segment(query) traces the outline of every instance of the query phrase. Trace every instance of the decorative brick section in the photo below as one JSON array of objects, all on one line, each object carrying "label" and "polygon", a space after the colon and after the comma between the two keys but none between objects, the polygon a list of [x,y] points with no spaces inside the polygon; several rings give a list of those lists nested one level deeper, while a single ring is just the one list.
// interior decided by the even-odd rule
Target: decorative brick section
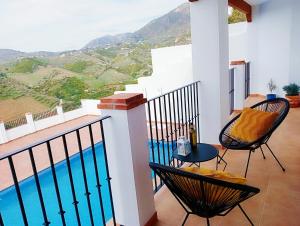
[{"label": "decorative brick section", "polygon": [[239,60],[235,61],[231,61],[231,64],[232,66],[237,65],[241,65],[246,64],[245,60]]},{"label": "decorative brick section", "polygon": [[98,106],[99,109],[103,109],[122,110],[129,110],[143,104],[147,102],[147,101],[143,96],[143,94],[133,93],[120,93],[122,94],[117,94],[107,97],[100,99],[101,103]]}]

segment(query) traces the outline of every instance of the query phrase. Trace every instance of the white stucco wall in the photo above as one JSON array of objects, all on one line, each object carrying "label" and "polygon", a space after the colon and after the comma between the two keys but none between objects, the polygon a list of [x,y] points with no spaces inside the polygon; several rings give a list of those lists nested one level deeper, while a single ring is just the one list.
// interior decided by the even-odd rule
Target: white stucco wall
[{"label": "white stucco wall", "polygon": [[247,57],[251,62],[251,92],[264,94],[268,93],[267,85],[268,81],[272,78],[278,86],[276,93],[283,96],[284,94],[281,88],[291,82],[300,82],[299,72],[300,72],[300,41],[300,17],[299,13],[300,9],[300,4],[298,0],[273,0],[254,7],[253,14],[253,22],[248,24],[248,52]]},{"label": "white stucco wall", "polygon": [[142,77],[138,79],[138,84],[128,85],[126,87],[126,92],[142,92],[148,98],[154,97],[192,82],[192,54],[191,45],[183,45],[181,46],[177,46],[155,49],[151,49],[152,56],[153,74],[148,77]]},{"label": "white stucco wall", "polygon": [[291,66],[290,73],[290,81],[292,82],[296,82],[299,86],[300,84],[300,12],[300,1],[298,0],[294,0],[294,4],[292,8],[292,14],[293,12],[292,18],[291,39],[291,46],[292,44],[291,51],[291,57],[290,59],[291,63],[290,68]]},{"label": "white stucco wall", "polygon": [[229,27],[229,61],[238,60],[243,60],[246,58],[247,54],[247,46],[248,38],[247,33],[248,23],[244,22],[242,23],[230,24]]}]

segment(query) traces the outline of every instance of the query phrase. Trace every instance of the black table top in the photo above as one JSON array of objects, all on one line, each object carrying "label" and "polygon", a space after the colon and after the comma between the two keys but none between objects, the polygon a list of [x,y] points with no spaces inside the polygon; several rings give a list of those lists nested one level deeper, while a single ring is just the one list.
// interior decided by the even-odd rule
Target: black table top
[{"label": "black table top", "polygon": [[218,156],[219,152],[214,146],[208,144],[202,143],[198,143],[197,146],[197,150],[192,150],[192,151],[189,155],[185,156],[178,155],[178,149],[175,149],[173,153],[173,156],[174,158],[184,162],[196,163],[208,161],[213,159]]}]

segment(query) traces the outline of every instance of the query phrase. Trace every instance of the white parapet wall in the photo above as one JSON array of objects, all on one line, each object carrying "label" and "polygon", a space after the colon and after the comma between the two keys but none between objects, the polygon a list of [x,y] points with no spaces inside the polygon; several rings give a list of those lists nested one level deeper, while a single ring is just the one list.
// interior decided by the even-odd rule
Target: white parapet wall
[{"label": "white parapet wall", "polygon": [[[183,45],[179,46],[175,46],[155,49],[151,49],[152,58],[153,74],[148,77],[140,77],[137,84],[127,85],[125,91],[118,91],[115,93],[142,93],[149,99],[190,83],[193,82],[192,55],[192,45]],[[247,23],[229,24],[229,61],[238,60],[246,60],[247,32]]]},{"label": "white parapet wall", "polygon": [[153,74],[148,77],[142,77],[138,79],[138,84],[132,85],[126,85],[126,90],[122,92],[133,93],[143,93],[148,99],[177,88],[186,84],[192,82],[192,58],[191,45],[184,45],[180,46],[177,46],[154,49],[151,50],[152,58]]},{"label": "white parapet wall", "polygon": [[67,112],[63,112],[62,107],[58,105],[56,108],[57,114],[53,116],[45,118],[38,120],[33,120],[33,117],[31,113],[26,113],[26,118],[27,124],[22,125],[14,128],[9,129],[5,129],[4,123],[0,121],[0,144],[2,144],[10,141],[37,131],[41,130],[57,125],[61,123],[81,117],[87,115],[101,115],[101,111],[102,110],[98,109],[99,100],[81,100],[81,107],[77,109]]}]

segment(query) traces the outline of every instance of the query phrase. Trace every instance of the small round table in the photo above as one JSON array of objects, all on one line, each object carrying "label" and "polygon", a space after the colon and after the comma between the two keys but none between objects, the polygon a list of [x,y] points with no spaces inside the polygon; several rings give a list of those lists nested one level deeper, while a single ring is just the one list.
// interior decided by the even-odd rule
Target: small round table
[{"label": "small round table", "polygon": [[190,154],[186,156],[178,155],[178,149],[176,148],[173,153],[173,158],[174,158],[183,162],[187,162],[192,164],[191,165],[195,164],[196,166],[200,167],[200,163],[203,162],[205,162],[213,159],[217,157],[217,160],[216,169],[218,169],[218,161],[219,159],[225,163],[225,168],[227,164],[219,155],[219,153],[218,149],[213,146],[209,144],[203,143],[197,143],[197,150],[192,150]]}]

